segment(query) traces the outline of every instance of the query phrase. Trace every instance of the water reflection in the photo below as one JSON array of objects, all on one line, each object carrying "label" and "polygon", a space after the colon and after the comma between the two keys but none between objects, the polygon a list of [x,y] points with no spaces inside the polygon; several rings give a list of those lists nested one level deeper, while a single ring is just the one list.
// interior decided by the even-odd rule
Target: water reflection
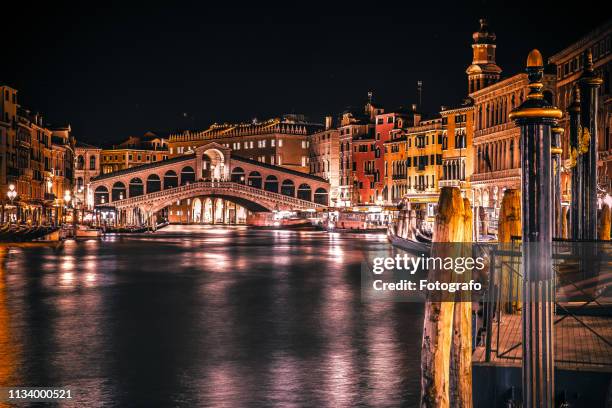
[{"label": "water reflection", "polygon": [[60,247],[14,248],[8,257],[0,289],[0,380],[9,385],[60,385],[76,387],[81,405],[100,401],[111,406],[262,406],[281,405],[334,407],[359,405],[376,406],[417,406],[422,308],[417,304],[361,303],[359,266],[367,249],[387,250],[388,246],[382,236],[329,234],[318,232],[258,231],[236,228],[185,227],[165,229],[155,234],[110,237],[102,241],[74,243]]}]

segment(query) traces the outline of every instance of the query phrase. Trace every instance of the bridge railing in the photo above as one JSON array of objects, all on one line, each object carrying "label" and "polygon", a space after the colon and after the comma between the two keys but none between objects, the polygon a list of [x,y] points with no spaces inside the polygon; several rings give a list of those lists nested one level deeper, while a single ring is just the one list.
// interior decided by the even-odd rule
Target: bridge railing
[{"label": "bridge railing", "polygon": [[227,190],[240,191],[251,197],[255,200],[262,197],[268,198],[274,201],[278,201],[284,204],[292,205],[301,208],[323,208],[325,205],[274,192],[267,191],[267,190],[229,181],[222,181],[218,182],[196,182],[137,196],[113,201],[107,204],[118,207],[128,207],[159,198],[170,198],[175,195],[186,192],[210,189],[212,193],[223,194]]}]

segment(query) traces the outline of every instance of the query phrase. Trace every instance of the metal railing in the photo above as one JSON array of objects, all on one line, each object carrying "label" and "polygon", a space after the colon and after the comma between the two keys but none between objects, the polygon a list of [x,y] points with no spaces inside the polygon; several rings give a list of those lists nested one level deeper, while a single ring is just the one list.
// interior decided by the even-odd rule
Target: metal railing
[{"label": "metal railing", "polygon": [[239,183],[227,181],[222,181],[218,182],[196,182],[151,193],[119,200],[113,201],[107,205],[118,207],[126,207],[133,206],[153,200],[161,198],[171,200],[173,196],[188,192],[196,192],[201,191],[210,194],[223,194],[229,191],[239,191],[251,198],[256,202],[258,199],[265,198],[282,204],[295,206],[297,208],[323,208],[327,205],[317,203],[278,193],[273,192]]},{"label": "metal railing", "polygon": [[[576,242],[562,241],[553,243],[553,269],[555,273],[557,289],[554,326],[558,342],[577,342],[570,347],[560,345],[556,347],[555,361],[559,363],[604,366],[612,366],[612,358],[605,358],[606,355],[612,355],[612,338],[608,329],[612,320],[610,299],[602,300],[606,295],[612,280],[612,244],[608,241],[598,243],[607,247],[603,250],[599,247],[590,251],[598,251],[596,257],[585,256],[585,250],[576,249]],[[489,362],[493,359],[522,360],[522,341],[515,340],[511,333],[521,332],[522,323],[520,314],[522,313],[521,296],[523,277],[521,271],[521,256],[520,243],[515,241],[500,247],[490,247],[489,257],[490,263],[487,289],[483,304],[485,361]],[[574,293],[570,296],[559,296],[560,288],[570,288]]]}]

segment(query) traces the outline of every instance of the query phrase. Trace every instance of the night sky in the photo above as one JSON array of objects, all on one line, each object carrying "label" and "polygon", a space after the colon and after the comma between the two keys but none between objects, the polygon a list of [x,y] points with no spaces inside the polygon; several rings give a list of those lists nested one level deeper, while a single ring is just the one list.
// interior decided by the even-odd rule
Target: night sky
[{"label": "night sky", "polygon": [[349,3],[342,7],[308,2],[287,2],[285,6],[246,8],[239,3],[223,2],[227,8],[206,4],[157,7],[150,2],[132,6],[114,5],[92,9],[85,1],[73,6],[47,2],[41,7],[25,1],[22,10],[3,11],[0,83],[18,88],[22,106],[42,112],[50,124],[71,124],[77,139],[101,145],[146,132],[204,128],[213,122],[261,120],[286,113],[304,113],[317,122],[326,114],[336,114],[349,105],[362,106],[370,89],[376,102],[386,106],[408,105],[416,101],[416,80],[424,81],[423,110],[433,113],[442,105],[455,106],[465,95],[467,85],[465,70],[471,61],[471,33],[478,28],[478,19],[485,15],[497,37],[497,61],[506,77],[521,71],[530,48],[539,48],[546,59],[610,17],[603,3],[579,2],[581,9],[568,8],[567,2],[457,2],[423,1],[416,5],[406,1],[396,5],[381,2]]}]

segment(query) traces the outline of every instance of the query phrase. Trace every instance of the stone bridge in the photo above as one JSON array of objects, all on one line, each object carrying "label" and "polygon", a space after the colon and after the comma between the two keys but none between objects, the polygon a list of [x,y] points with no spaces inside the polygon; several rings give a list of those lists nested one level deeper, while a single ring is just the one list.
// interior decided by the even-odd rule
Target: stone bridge
[{"label": "stone bridge", "polygon": [[285,168],[231,155],[231,149],[215,142],[198,147],[194,152],[170,159],[105,174],[93,179],[88,187],[88,202],[90,206],[110,206],[122,211],[136,208],[143,213],[154,213],[176,202],[197,197],[218,197],[235,202],[251,211],[260,211],[309,209],[328,206],[329,200],[329,183],[321,178]]}]

